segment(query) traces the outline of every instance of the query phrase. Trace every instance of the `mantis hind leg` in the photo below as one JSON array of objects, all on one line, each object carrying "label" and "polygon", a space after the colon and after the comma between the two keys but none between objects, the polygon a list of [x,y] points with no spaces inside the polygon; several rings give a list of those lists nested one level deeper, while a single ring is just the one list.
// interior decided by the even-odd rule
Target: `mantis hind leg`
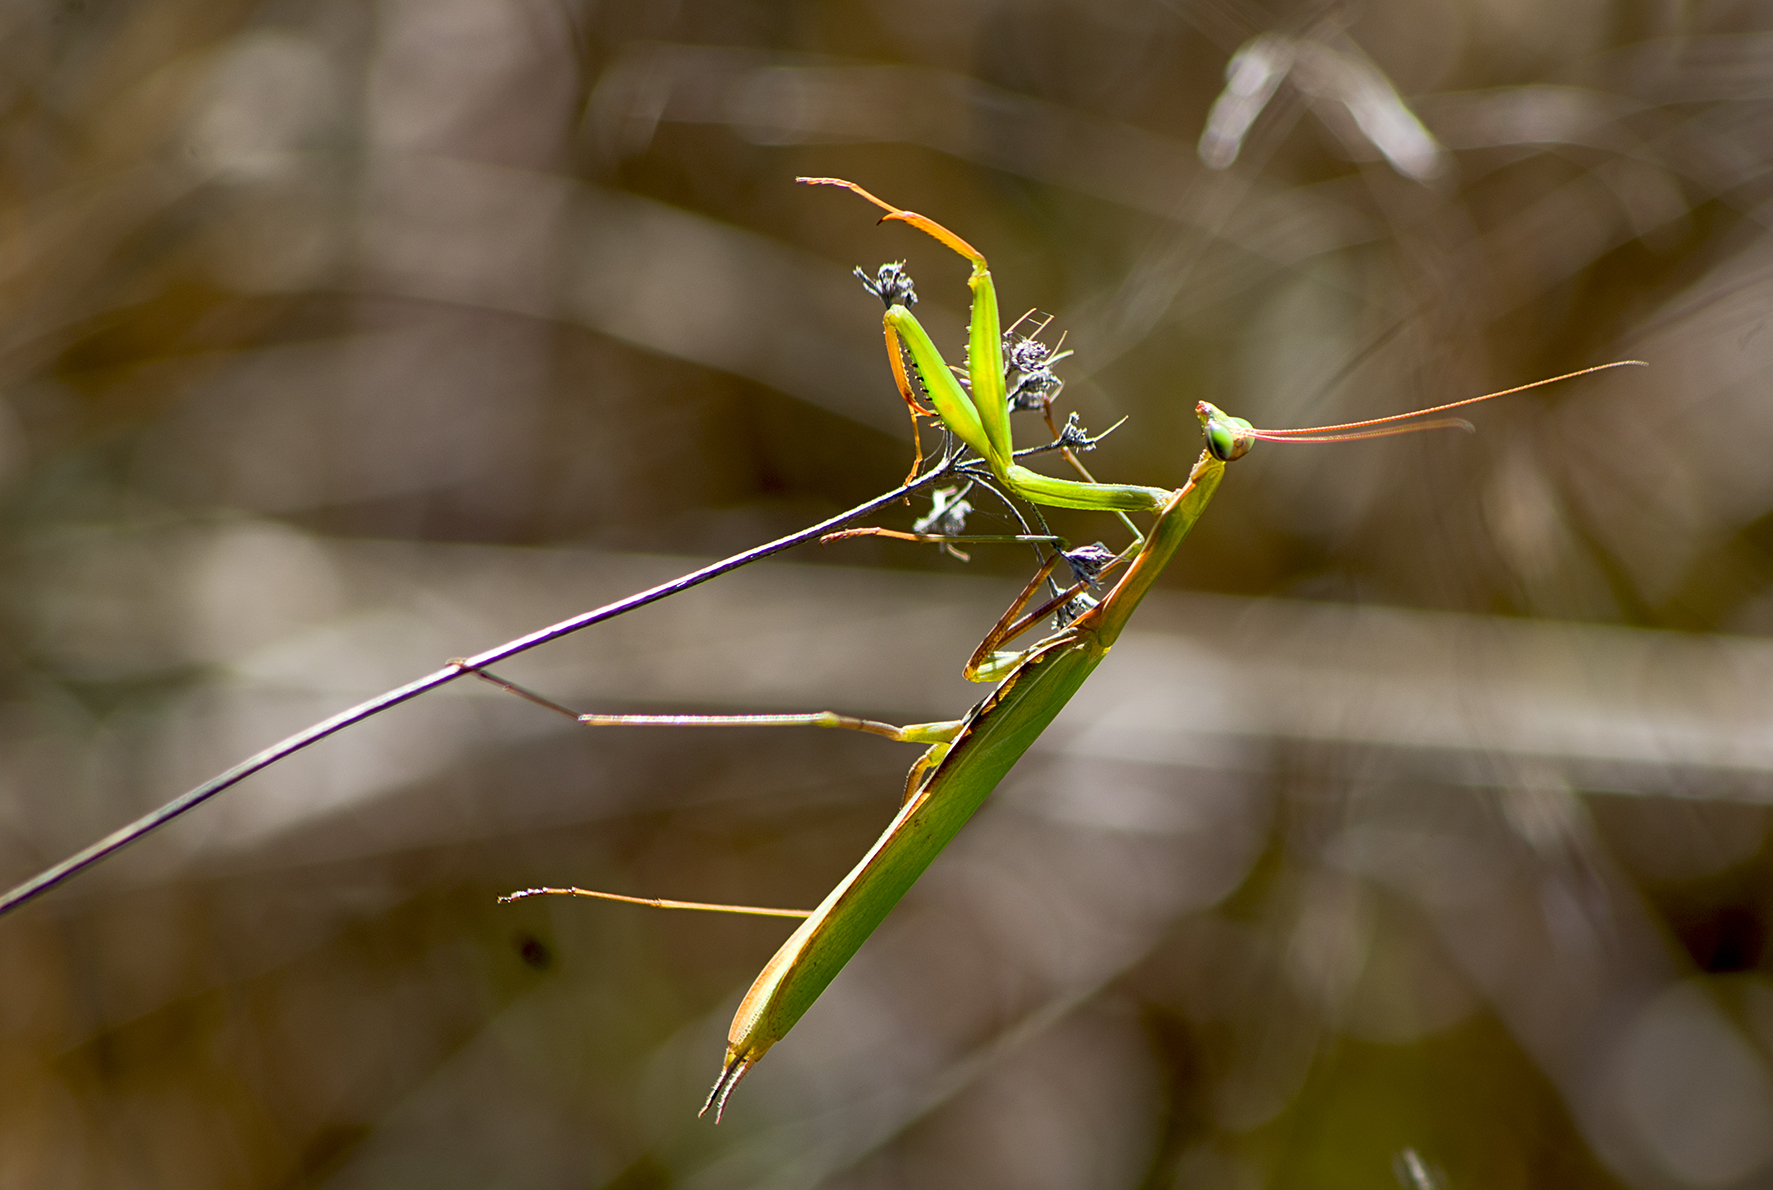
[{"label": "mantis hind leg", "polygon": [[477,678],[519,697],[588,726],[711,727],[772,727],[795,726],[846,729],[878,735],[901,742],[930,743],[938,737],[931,732],[946,724],[917,724],[900,726],[827,711],[777,714],[615,714],[581,713],[536,692],[484,669],[471,667],[459,660],[455,663],[469,669]]},{"label": "mantis hind leg", "polygon": [[541,895],[561,895],[582,897],[640,905],[653,908],[690,910],[745,915],[796,918],[811,917],[812,910],[789,909],[640,897],[574,887],[541,887],[518,890],[500,897],[499,903],[509,903]]},{"label": "mantis hind leg", "polygon": [[[938,764],[965,724],[963,720],[941,721],[901,726],[828,712],[776,714],[704,715],[601,714],[577,712],[536,692],[483,669],[468,667],[480,680],[588,726],[656,726],[683,727],[734,726],[757,727],[801,726],[853,730],[877,735],[897,741],[930,745],[908,773],[904,801],[909,801],[927,772]],[[671,908],[692,908],[712,911],[787,916],[806,916],[798,911],[770,910],[622,896],[573,888],[543,888],[520,891],[502,899],[507,901],[540,894],[578,895]]]}]

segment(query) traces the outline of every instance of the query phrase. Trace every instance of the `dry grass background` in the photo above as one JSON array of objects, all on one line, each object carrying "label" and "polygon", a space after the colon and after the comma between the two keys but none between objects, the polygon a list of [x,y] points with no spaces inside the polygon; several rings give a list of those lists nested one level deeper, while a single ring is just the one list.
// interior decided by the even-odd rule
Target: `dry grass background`
[{"label": "dry grass background", "polygon": [[[0,12],[0,853],[9,884],[294,728],[456,656],[806,523],[896,483],[908,456],[873,305],[848,270],[909,256],[929,325],[958,348],[965,292],[958,262],[844,195],[792,186],[795,174],[844,175],[955,227],[990,255],[1006,308],[1049,310],[1075,350],[1063,399],[1094,429],[1131,419],[1091,460],[1104,478],[1176,485],[1198,450],[1197,399],[1279,426],[1377,416],[1629,355],[1652,363],[1483,406],[1479,432],[1336,448],[1263,448],[1238,465],[1139,630],[803,1023],[742,1088],[720,1129],[694,1119],[734,1002],[783,929],[571,902],[497,906],[497,893],[541,882],[788,905],[815,902],[888,818],[907,756],[877,741],[744,733],[583,732],[488,690],[438,695],[314,749],[0,925],[0,1185],[28,1187],[1168,1187],[1721,1188],[1773,1186],[1772,790],[1773,551],[1773,8],[1753,0],[1400,0],[1263,7],[1245,0],[635,0],[12,0]],[[826,707],[928,720],[968,704],[957,666],[1025,574],[1026,556],[981,550],[970,567],[905,546],[859,544],[801,554],[587,634],[511,670],[589,708]],[[1069,514],[1057,523],[1085,541],[1113,526]]]}]

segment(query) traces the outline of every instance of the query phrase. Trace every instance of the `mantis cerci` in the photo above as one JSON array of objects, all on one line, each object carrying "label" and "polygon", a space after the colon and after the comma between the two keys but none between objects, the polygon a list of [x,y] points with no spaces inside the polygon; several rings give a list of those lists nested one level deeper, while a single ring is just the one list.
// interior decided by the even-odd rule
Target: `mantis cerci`
[{"label": "mantis cerci", "polygon": [[[889,363],[916,430],[918,416],[932,417],[977,458],[961,469],[1032,504],[1110,512],[1155,514],[1155,520],[1118,557],[1101,550],[1067,550],[1056,536],[1032,533],[1002,537],[864,529],[829,535],[878,534],[951,546],[956,542],[1023,541],[1055,547],[963,668],[968,680],[998,683],[990,694],[958,720],[898,726],[824,712],[775,715],[582,715],[483,670],[479,677],[593,726],[809,726],[857,730],[927,747],[908,772],[902,806],[872,847],[814,910],[804,911],[656,900],[571,888],[522,890],[506,900],[551,893],[598,897],[666,907],[805,918],[765,966],[736,1010],[720,1074],[703,1107],[720,1117],[730,1093],[751,1067],[790,1030],[1103,660],[1212,497],[1226,468],[1260,440],[1307,442],[1345,441],[1469,424],[1458,418],[1422,419],[1431,414],[1634,361],[1621,361],[1427,409],[1351,423],[1291,430],[1263,430],[1202,401],[1196,408],[1207,444],[1181,489],[1096,483],[1067,450],[1083,480],[1044,476],[1017,463],[1008,418],[1013,406],[1045,409],[1056,386],[1049,369],[1056,356],[1029,337],[1006,342],[987,259],[966,241],[927,217],[885,203],[852,182],[804,177],[802,183],[843,186],[887,211],[882,221],[908,222],[970,261],[972,302],[964,385],[908,307],[916,295],[900,264],[888,264],[864,284],[888,306],[883,319]],[[1022,651],[1002,648],[1052,615],[1059,629]],[[1061,562],[1068,565],[1074,582],[1029,610]],[[1099,600],[1087,595],[1109,570],[1121,575]],[[1068,426],[1053,447],[1092,443]],[[913,477],[923,463],[919,440]]]},{"label": "mantis cerci", "polygon": [[[524,890],[504,899],[561,892],[666,907],[805,918],[757,977],[734,1017],[720,1074],[703,1107],[719,1116],[740,1078],[794,1025],[1101,662],[1207,505],[1229,464],[1261,440],[1301,442],[1345,441],[1470,424],[1458,418],[1424,418],[1453,408],[1637,361],[1619,361],[1427,409],[1350,423],[1301,429],[1263,430],[1201,401],[1196,407],[1207,445],[1180,489],[1097,483],[1074,455],[1096,443],[1072,422],[1055,428],[1048,409],[1060,385],[1050,367],[1065,355],[1028,336],[1005,335],[987,262],[970,244],[925,216],[889,205],[849,181],[810,177],[803,182],[847,188],[957,252],[971,263],[972,305],[964,383],[948,365],[908,307],[916,298],[901,265],[887,265],[864,284],[887,305],[883,320],[889,364],[916,431],[919,417],[935,418],[957,444],[926,468],[918,435],[912,474],[901,487],[820,523],[658,586],[464,658],[313,725],[262,751],[0,895],[0,915],[14,910],[267,766],[364,719],[470,674],[591,726],[812,726],[863,731],[926,747],[907,775],[901,808],[855,868],[811,911],[657,900],[573,888]],[[825,712],[728,716],[580,714],[493,674],[487,667],[807,541],[869,533],[953,547],[965,542],[1022,542],[1048,548],[1043,564],[963,667],[967,679],[998,684],[988,696],[957,720],[898,726]],[[876,528],[835,531],[951,474],[1029,504],[1115,513],[1133,531],[1133,542],[1117,556],[1100,547],[1072,549],[1038,523],[1022,534],[967,536],[960,531],[965,491],[937,491],[934,510],[912,533]],[[1046,413],[1052,442],[1025,452],[1014,450],[1008,415],[1022,408]],[[1082,479],[1061,479],[1034,472],[1016,460],[1047,449],[1061,451]],[[1051,615],[1058,629],[1024,650],[1004,648]],[[1120,575],[1098,599],[1089,594],[1114,570]],[[1128,518],[1133,512],[1155,516],[1143,532]],[[1063,563],[1073,581],[1063,589],[1052,577]],[[1032,608],[1045,583],[1051,596]]]}]

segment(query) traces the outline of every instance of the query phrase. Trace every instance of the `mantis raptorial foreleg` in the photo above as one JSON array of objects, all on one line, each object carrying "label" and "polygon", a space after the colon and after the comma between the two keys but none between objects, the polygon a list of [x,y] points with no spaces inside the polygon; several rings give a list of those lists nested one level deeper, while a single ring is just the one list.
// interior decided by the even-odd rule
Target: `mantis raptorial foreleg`
[{"label": "mantis raptorial foreleg", "polygon": [[[891,372],[898,390],[908,410],[914,439],[914,461],[904,482],[909,483],[917,474],[924,460],[918,417],[937,417],[937,411],[926,407],[919,401],[906,367],[903,348],[889,317],[883,321],[883,333]],[[889,312],[895,305],[906,306],[916,302],[916,294],[910,278],[903,270],[903,262],[881,265],[875,279],[870,279],[863,269],[858,268],[853,271],[868,290],[883,301]]]}]

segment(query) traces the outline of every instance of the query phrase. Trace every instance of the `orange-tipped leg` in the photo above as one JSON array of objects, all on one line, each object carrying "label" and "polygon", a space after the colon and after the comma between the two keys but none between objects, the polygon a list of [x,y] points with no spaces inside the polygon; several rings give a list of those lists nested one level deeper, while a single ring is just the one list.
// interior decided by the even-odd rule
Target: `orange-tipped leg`
[{"label": "orange-tipped leg", "polygon": [[795,180],[803,184],[836,186],[847,189],[889,213],[881,221],[903,221],[931,236],[978,266],[984,267],[986,263],[984,256],[966,241],[951,231],[925,216],[896,207],[882,200],[855,183],[835,178],[800,177]]}]

